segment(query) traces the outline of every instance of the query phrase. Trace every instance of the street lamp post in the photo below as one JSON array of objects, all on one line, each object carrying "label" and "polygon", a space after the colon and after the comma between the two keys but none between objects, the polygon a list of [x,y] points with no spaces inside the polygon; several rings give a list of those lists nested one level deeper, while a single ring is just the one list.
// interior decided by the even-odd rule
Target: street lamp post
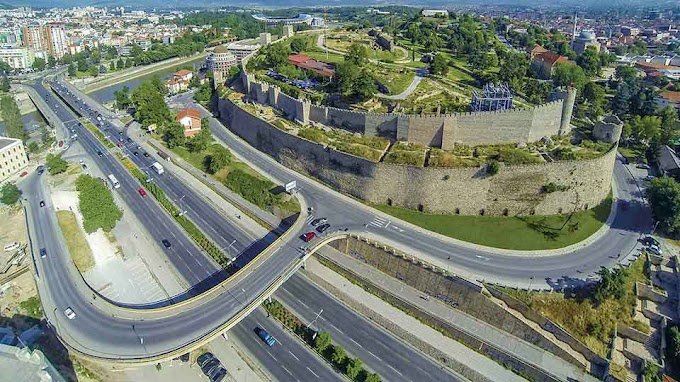
[{"label": "street lamp post", "polygon": [[309,329],[317,320],[321,315],[323,311],[323,309],[322,307],[318,313],[317,313],[315,318],[307,325],[307,329]]}]

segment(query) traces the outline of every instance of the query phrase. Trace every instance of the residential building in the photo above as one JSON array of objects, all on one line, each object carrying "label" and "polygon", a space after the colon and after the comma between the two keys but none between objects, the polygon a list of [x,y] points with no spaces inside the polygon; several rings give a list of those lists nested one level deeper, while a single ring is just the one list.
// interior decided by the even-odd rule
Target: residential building
[{"label": "residential building", "polygon": [[162,38],[162,43],[166,45],[168,45],[174,43],[175,39],[175,37],[171,35],[164,35]]},{"label": "residential building", "polygon": [[586,49],[591,46],[595,48],[598,53],[600,50],[600,45],[597,41],[595,35],[592,31],[581,31],[579,35],[575,38],[572,44],[572,49],[578,54],[584,53]]},{"label": "residential building", "polygon": [[184,128],[184,135],[187,137],[191,137],[200,132],[201,128],[201,115],[199,110],[192,108],[186,108],[177,113],[176,117],[176,121],[181,124]]},{"label": "residential building", "polygon": [[436,16],[444,17],[448,17],[448,12],[447,10],[435,9],[423,9],[421,15],[427,17],[438,17]]},{"label": "residential building", "polygon": [[193,72],[190,70],[183,69],[179,71],[178,71],[173,74],[173,78],[182,81],[187,81],[187,82],[191,80],[193,76]]},{"label": "residential building", "polygon": [[26,154],[22,140],[6,137],[0,137],[0,181],[2,181],[24,169],[28,164],[28,158]]},{"label": "residential building", "polygon": [[2,370],[2,380],[18,382],[41,381],[64,382],[66,381],[59,373],[46,356],[39,350],[32,350],[27,347],[22,347],[0,344],[0,370]]},{"label": "residential building", "polygon": [[539,45],[538,45],[531,49],[530,54],[531,66],[540,78],[545,79],[550,79],[557,64],[562,63],[567,63],[569,62],[568,58],[546,49]]},{"label": "residential building", "polygon": [[288,59],[289,63],[295,66],[305,69],[310,70],[320,75],[327,77],[333,77],[335,73],[335,70],[333,65],[320,61],[314,59],[308,56],[299,54],[289,55]]},{"label": "residential building", "polygon": [[[241,63],[242,59],[255,51],[260,48],[260,44],[248,44],[244,41],[238,41],[236,42],[229,43],[226,47],[227,50],[236,57],[238,63]],[[217,48],[214,49],[217,50]]]},{"label": "residential building", "polygon": [[11,46],[13,47],[21,45],[22,41],[21,40],[21,33],[19,29],[13,28],[0,28],[0,45],[7,46]]},{"label": "residential building", "polygon": [[6,62],[8,65],[14,69],[28,69],[32,67],[34,59],[34,55],[33,50],[23,47],[4,47],[0,49],[0,61]]},{"label": "residential building", "polygon": [[658,107],[671,106],[675,107],[675,108],[680,110],[680,92],[676,91],[662,91],[655,99],[656,104]]},{"label": "residential building", "polygon": [[640,28],[627,26],[621,26],[620,30],[623,36],[627,36],[634,37],[640,34]]},{"label": "residential building", "polygon": [[169,94],[173,95],[188,89],[188,81],[179,80],[175,78],[172,78],[167,81],[166,82],[166,86],[168,90]]},{"label": "residential building", "polygon": [[64,56],[64,55],[68,50],[69,41],[66,35],[64,23],[55,23],[48,23],[44,28],[43,31],[47,45],[47,49],[50,55],[51,55],[58,59]]},{"label": "residential building", "polygon": [[663,176],[669,176],[677,178],[680,177],[680,160],[675,152],[672,148],[667,145],[662,145],[658,150],[657,161],[659,170]]},{"label": "residential building", "polygon": [[237,65],[240,60],[233,54],[223,44],[214,49],[212,53],[206,58],[205,65],[206,69],[212,71],[213,73],[216,84],[221,84],[227,79],[230,68]]}]

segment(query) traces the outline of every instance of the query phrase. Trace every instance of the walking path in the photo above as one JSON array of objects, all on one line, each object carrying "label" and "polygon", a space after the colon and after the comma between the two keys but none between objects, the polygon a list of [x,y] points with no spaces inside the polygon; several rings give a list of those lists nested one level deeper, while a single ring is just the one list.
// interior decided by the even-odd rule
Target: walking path
[{"label": "walking path", "polygon": [[423,293],[371,267],[337,251],[320,251],[319,253],[342,267],[349,270],[374,286],[392,295],[396,296],[419,309],[443,320],[452,326],[472,337],[494,348],[498,351],[509,355],[527,364],[539,369],[558,380],[597,381],[597,379],[570,363],[534,345],[524,341],[461,311],[449,307],[435,299],[422,298]]}]

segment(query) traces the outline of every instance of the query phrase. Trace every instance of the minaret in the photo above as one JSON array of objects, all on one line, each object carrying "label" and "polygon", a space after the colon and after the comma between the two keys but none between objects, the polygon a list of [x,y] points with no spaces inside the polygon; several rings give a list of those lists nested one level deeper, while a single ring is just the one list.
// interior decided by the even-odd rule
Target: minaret
[{"label": "minaret", "polygon": [[577,14],[575,11],[574,18],[574,22],[572,38],[572,42],[574,41],[576,37],[577,27]]}]

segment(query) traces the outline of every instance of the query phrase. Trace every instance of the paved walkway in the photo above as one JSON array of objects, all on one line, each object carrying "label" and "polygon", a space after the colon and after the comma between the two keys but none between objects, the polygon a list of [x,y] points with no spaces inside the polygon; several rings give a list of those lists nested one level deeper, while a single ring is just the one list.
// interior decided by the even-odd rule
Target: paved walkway
[{"label": "paved walkway", "polygon": [[501,351],[542,370],[560,380],[596,381],[596,379],[574,365],[546,351],[507,333],[474,317],[468,315],[460,311],[449,307],[435,299],[422,299],[423,293],[371,267],[337,251],[322,251],[321,254],[343,267],[349,270],[383,290],[404,300],[421,310],[444,320],[454,327],[477,339],[490,345]]}]

